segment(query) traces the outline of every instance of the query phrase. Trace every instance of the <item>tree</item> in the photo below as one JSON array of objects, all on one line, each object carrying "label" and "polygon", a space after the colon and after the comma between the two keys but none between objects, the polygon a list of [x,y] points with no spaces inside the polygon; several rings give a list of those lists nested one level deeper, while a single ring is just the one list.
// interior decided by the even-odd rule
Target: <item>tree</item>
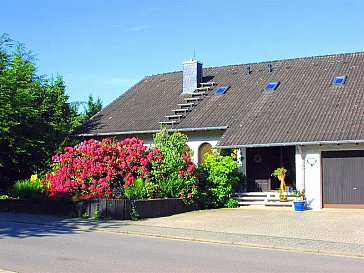
[{"label": "tree", "polygon": [[[85,123],[89,120],[97,113],[102,109],[102,103],[100,99],[101,98],[97,98],[96,102],[94,102],[93,98],[94,97],[90,94],[87,102],[83,101],[74,101],[69,104],[74,108],[76,112],[80,113],[78,119],[79,125],[81,125]],[[79,110],[81,106],[83,106],[83,110]]]},{"label": "tree", "polygon": [[36,68],[33,56],[25,50],[22,45],[10,39],[8,35],[1,35],[0,40],[0,157],[0,191],[4,191],[15,181],[20,179],[29,178],[31,174],[44,169],[48,164],[51,157],[78,124],[77,113],[67,102],[68,97],[65,93],[65,85],[60,75],[54,79],[50,79],[36,75]]},{"label": "tree", "polygon": [[82,124],[89,120],[93,116],[97,113],[102,109],[102,103],[99,97],[94,103],[93,96],[90,94],[85,108],[83,113],[80,116],[80,120],[81,124]]},{"label": "tree", "polygon": [[98,99],[94,102],[92,94],[91,96],[90,94],[88,99],[87,106],[87,107],[85,111],[85,115],[86,121],[88,120],[102,109],[102,103],[100,99],[101,98],[96,98]]}]

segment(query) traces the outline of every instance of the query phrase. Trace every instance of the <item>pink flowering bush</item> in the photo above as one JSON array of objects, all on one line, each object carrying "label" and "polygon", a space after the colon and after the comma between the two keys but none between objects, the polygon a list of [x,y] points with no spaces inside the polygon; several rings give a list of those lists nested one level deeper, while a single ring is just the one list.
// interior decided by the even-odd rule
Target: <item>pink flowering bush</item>
[{"label": "pink flowering bush", "polygon": [[195,166],[191,159],[191,152],[187,145],[187,136],[179,132],[174,132],[173,134],[169,134],[166,129],[161,129],[161,131],[154,136],[155,145],[162,155],[162,159],[157,162],[152,162],[152,169],[150,175],[152,181],[160,187],[162,194],[167,197],[181,198],[184,199],[185,203],[191,203],[195,201],[194,198],[197,192],[197,188],[198,180],[195,171]]},{"label": "pink flowering bush", "polygon": [[108,139],[100,141],[92,139],[85,141],[74,147],[66,147],[63,153],[53,156],[52,171],[46,175],[44,182],[50,197],[67,194],[78,199],[83,199],[100,197],[113,198],[143,199],[164,198],[182,198],[187,204],[195,201],[198,190],[198,180],[194,164],[191,160],[191,150],[186,146],[187,136],[178,132],[169,135],[167,130],[163,129],[154,137],[155,147],[146,147],[143,141],[137,138],[129,138],[115,143]]},{"label": "pink flowering bush", "polygon": [[151,162],[157,162],[161,160],[162,156],[157,148],[148,148],[141,139],[134,138],[128,138],[116,143],[109,139],[104,139],[100,141],[92,139],[85,141],[74,147],[66,147],[63,154],[53,156],[52,172],[47,174],[45,182],[50,198],[59,194],[69,194],[73,196],[78,196],[82,198],[105,197],[113,197],[122,195],[123,187],[127,187],[131,186],[136,178],[147,178],[151,167]]}]

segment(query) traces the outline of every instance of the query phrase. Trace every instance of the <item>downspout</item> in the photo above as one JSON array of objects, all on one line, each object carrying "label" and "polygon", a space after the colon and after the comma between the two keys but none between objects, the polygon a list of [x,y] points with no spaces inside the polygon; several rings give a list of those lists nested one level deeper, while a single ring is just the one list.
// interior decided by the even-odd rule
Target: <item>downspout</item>
[{"label": "downspout", "polygon": [[301,180],[302,178],[303,189],[305,189],[305,160],[303,151],[302,146],[303,145],[297,145],[298,149],[300,153],[302,162],[301,161],[302,172],[301,177],[302,175]]}]

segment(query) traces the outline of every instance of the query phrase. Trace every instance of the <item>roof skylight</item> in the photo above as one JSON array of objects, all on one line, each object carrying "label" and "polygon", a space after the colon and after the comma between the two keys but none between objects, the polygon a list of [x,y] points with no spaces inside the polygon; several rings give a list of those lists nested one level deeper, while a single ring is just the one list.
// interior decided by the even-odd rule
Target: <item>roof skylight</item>
[{"label": "roof skylight", "polygon": [[278,86],[280,82],[278,81],[276,82],[270,82],[265,86],[265,90],[275,90]]},{"label": "roof skylight", "polygon": [[340,85],[344,84],[346,80],[346,76],[337,76],[339,77],[335,77],[332,83],[334,85]]},{"label": "roof skylight", "polygon": [[225,93],[229,88],[231,86],[225,86],[218,88],[215,93],[216,94],[220,95]]}]

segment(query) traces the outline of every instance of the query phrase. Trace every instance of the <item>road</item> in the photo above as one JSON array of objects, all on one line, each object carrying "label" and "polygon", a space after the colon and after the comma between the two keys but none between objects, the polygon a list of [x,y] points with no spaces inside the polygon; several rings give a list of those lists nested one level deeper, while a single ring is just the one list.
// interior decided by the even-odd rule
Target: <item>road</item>
[{"label": "road", "polygon": [[6,222],[0,222],[0,269],[21,272],[331,272],[363,272],[364,264],[364,258],[346,257],[263,249],[187,241],[121,234],[117,233],[86,230],[30,224]]}]

